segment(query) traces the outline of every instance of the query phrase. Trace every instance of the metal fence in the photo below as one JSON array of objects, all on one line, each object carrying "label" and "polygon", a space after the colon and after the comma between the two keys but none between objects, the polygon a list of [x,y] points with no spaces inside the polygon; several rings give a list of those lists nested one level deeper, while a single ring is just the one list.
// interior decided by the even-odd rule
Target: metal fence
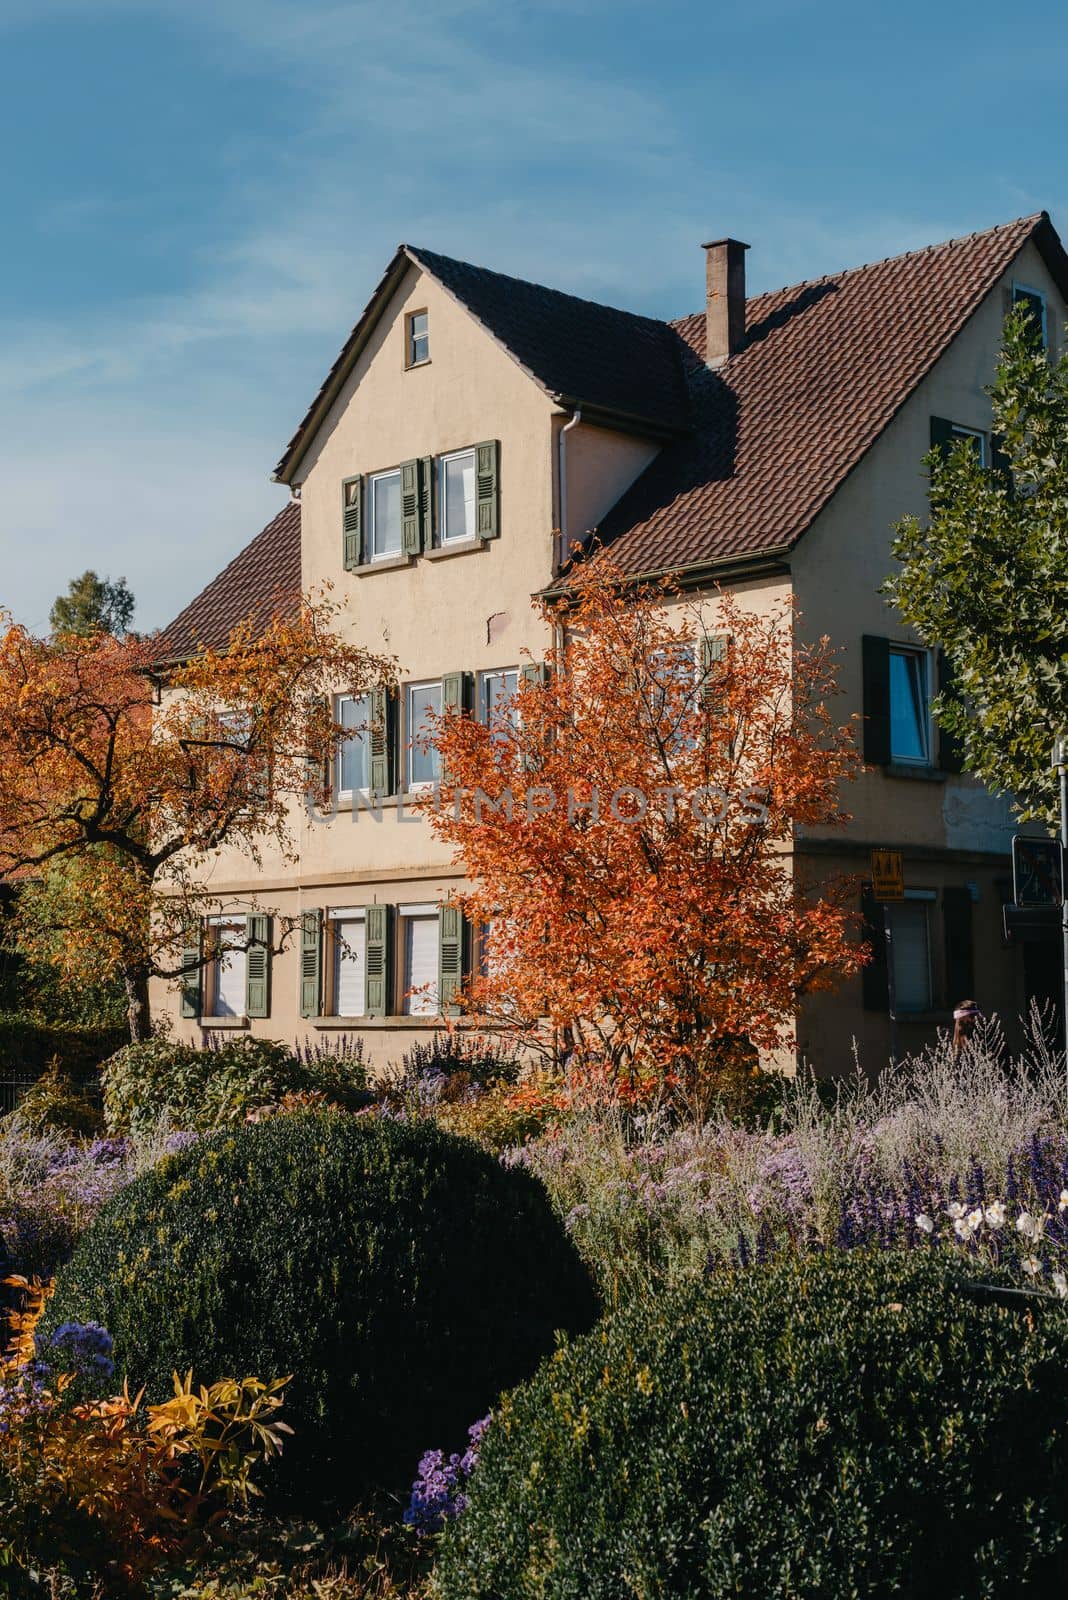
[{"label": "metal fence", "polygon": [[[16,1110],[23,1097],[39,1080],[42,1074],[38,1072],[8,1072],[0,1073],[0,1116]],[[102,1104],[102,1093],[99,1078],[95,1075],[89,1078],[80,1077],[74,1081],[79,1092],[98,1104]]]}]

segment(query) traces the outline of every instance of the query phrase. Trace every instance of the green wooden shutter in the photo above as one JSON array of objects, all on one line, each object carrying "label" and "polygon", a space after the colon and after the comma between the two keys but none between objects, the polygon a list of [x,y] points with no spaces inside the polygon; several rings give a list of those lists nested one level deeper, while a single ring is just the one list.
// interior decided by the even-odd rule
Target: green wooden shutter
[{"label": "green wooden shutter", "polygon": [[887,765],[891,759],[890,678],[890,657],[889,640],[880,637],[864,635],[862,641],[863,702],[864,729],[863,744],[864,761],[870,765]]},{"label": "green wooden shutter", "polygon": [[251,1018],[266,1018],[270,1014],[271,917],[253,913],[246,918],[246,1014]]},{"label": "green wooden shutter", "polygon": [[202,929],[199,922],[187,927],[181,954],[182,975],[180,982],[180,1014],[182,1018],[197,1018],[201,1015],[203,970],[202,965]]},{"label": "green wooden shutter", "polygon": [[[960,740],[939,725],[938,759],[940,770],[949,773],[959,773],[963,771],[963,757]],[[953,681],[952,667],[944,652],[940,649],[937,654],[938,693],[951,692]]]},{"label": "green wooden shutter", "polygon": [[385,798],[395,792],[395,707],[391,696],[383,685],[372,690],[369,699],[370,704],[368,736],[370,740],[370,787],[373,798]]},{"label": "green wooden shutter", "polygon": [[412,459],[401,464],[400,471],[401,512],[401,548],[406,555],[418,555],[423,548],[422,527],[422,502],[420,461]]},{"label": "green wooden shutter", "polygon": [[[329,790],[334,786],[333,756],[327,755],[321,762],[309,751],[306,758],[306,777],[307,787],[313,797],[320,789]],[[329,697],[323,696],[315,696],[312,701],[311,708],[316,715],[328,714],[330,709]]]},{"label": "green wooden shutter", "polygon": [[465,968],[465,920],[459,906],[447,903],[441,906],[439,913],[439,951],[438,1004],[441,1015],[458,1015],[460,1010],[456,997],[462,985]]},{"label": "green wooden shutter", "polygon": [[965,886],[947,886],[943,890],[943,928],[947,993],[945,997],[948,1006],[955,1006],[960,1000],[972,997],[974,984],[973,941],[973,904],[970,890]]},{"label": "green wooden shutter", "polygon": [[321,1010],[321,988],[322,912],[318,910],[302,913],[301,922],[300,966],[300,1012],[302,1017],[317,1017]]},{"label": "green wooden shutter", "polygon": [[434,533],[434,466],[432,457],[425,457],[421,462],[420,506],[422,537],[422,547],[425,552],[433,547]]},{"label": "green wooden shutter", "polygon": [[362,476],[357,475],[344,479],[342,486],[343,512],[343,565],[346,570],[352,570],[359,566],[364,559],[362,543],[362,505],[363,499]]},{"label": "green wooden shutter", "polygon": [[930,417],[930,447],[939,451],[943,460],[947,458],[953,443],[953,425],[950,419],[935,416]]},{"label": "green wooden shutter", "polygon": [[464,712],[470,711],[473,697],[473,675],[467,672],[456,672],[444,675],[442,682],[442,697],[443,709]]},{"label": "green wooden shutter", "polygon": [[714,709],[719,699],[717,684],[728,655],[730,646],[730,636],[717,636],[703,635],[701,642],[701,700],[706,708]]},{"label": "green wooden shutter", "polygon": [[497,537],[499,532],[499,443],[495,441],[486,441],[475,446],[476,468],[476,533],[479,538],[488,539]]},{"label": "green wooden shutter", "polygon": [[863,1006],[865,1010],[889,1013],[887,970],[887,948],[885,930],[884,907],[874,899],[871,884],[866,884],[863,889],[862,906],[864,921],[864,938],[871,950],[871,960],[862,970],[862,984]]},{"label": "green wooden shutter", "polygon": [[392,936],[393,906],[377,904],[366,907],[365,922],[366,949],[365,956],[365,1013],[369,1016],[385,1016],[389,1014],[392,994],[393,941]]}]

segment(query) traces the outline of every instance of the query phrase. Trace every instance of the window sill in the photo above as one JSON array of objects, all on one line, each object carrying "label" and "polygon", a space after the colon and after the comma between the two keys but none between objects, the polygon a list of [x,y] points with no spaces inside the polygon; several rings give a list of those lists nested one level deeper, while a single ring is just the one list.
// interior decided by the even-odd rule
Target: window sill
[{"label": "window sill", "polygon": [[248,1029],[250,1025],[250,1019],[247,1015],[240,1017],[218,1017],[214,1016],[202,1017],[199,1020],[200,1027],[205,1030],[239,1030]]},{"label": "window sill", "polygon": [[350,569],[356,577],[366,577],[376,572],[401,569],[410,566],[414,561],[416,557],[405,554],[362,563],[354,568]]},{"label": "window sill", "polygon": [[948,775],[944,770],[935,767],[891,761],[883,767],[884,774],[891,778],[932,783],[944,783]]},{"label": "window sill", "polygon": [[428,357],[418,361],[406,362],[404,371],[412,371],[431,366],[431,358]]},{"label": "window sill", "polygon": [[[445,1020],[437,1016],[367,1016],[355,1018],[341,1018],[330,1016],[302,1019],[319,1031],[345,1031],[356,1033],[371,1031],[396,1031],[409,1029],[426,1030],[440,1029],[445,1026]],[[453,1024],[457,1019],[449,1019]]]},{"label": "window sill", "polygon": [[489,542],[483,538],[476,537],[471,539],[459,540],[447,544],[436,546],[424,552],[425,558],[431,560],[440,560],[484,550]]}]

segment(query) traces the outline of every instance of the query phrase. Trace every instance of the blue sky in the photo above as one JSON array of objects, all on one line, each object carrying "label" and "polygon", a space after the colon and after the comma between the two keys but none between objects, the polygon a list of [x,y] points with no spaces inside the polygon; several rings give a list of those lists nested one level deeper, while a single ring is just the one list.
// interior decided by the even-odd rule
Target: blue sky
[{"label": "blue sky", "polygon": [[475,0],[0,0],[0,191],[4,229],[0,381],[0,601],[32,627],[45,628],[50,601],[86,565],[131,582],[143,628],[165,623],[285,501],[268,474],[401,238],[654,315],[678,316],[702,301],[701,240],[729,232],[750,242],[749,283],[757,292],[1047,208],[1068,235],[1065,86],[1068,81],[1068,20],[1062,6],[1037,0],[1016,23],[1003,4],[867,6],[760,0],[728,7],[702,0],[543,0],[537,5]]}]

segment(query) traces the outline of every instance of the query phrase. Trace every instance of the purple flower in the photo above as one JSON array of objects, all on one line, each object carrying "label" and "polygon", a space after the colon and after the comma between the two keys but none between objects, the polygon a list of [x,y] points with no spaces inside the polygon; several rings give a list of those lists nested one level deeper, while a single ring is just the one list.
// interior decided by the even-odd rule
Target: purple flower
[{"label": "purple flower", "polygon": [[403,1514],[403,1522],[421,1534],[438,1533],[447,1521],[455,1518],[466,1508],[467,1498],[463,1491],[478,1461],[480,1441],[492,1417],[488,1414],[468,1429],[468,1445],[463,1454],[454,1453],[447,1458],[441,1449],[427,1451],[420,1460],[408,1507]]},{"label": "purple flower", "polygon": [[84,1323],[72,1320],[62,1323],[53,1333],[45,1349],[59,1352],[69,1360],[75,1372],[87,1378],[109,1379],[114,1376],[115,1366],[112,1356],[113,1340],[105,1328],[95,1321]]}]

